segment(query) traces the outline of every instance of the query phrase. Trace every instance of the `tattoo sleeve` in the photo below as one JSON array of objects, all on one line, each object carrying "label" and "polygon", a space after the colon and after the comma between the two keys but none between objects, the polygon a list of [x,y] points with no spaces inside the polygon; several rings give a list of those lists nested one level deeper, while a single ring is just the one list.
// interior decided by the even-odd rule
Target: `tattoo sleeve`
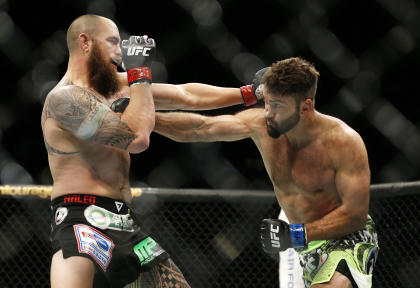
[{"label": "tattoo sleeve", "polygon": [[104,104],[99,101],[93,92],[87,90],[76,86],[67,86],[52,92],[47,99],[47,107],[43,116],[57,120],[64,128],[72,132],[76,137],[104,145],[122,149],[126,149],[136,137],[133,131],[114,113]]}]

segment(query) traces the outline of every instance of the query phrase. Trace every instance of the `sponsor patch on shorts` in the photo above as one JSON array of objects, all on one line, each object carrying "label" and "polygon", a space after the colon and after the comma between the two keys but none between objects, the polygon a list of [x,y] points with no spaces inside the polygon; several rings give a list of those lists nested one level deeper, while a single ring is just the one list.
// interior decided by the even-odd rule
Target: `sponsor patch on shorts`
[{"label": "sponsor patch on shorts", "polygon": [[105,272],[112,257],[112,252],[115,246],[112,240],[100,232],[95,229],[85,225],[73,225],[78,245],[78,249],[79,253],[83,253],[88,254],[95,260]]},{"label": "sponsor patch on shorts", "polygon": [[62,223],[68,214],[68,209],[65,207],[58,207],[55,213],[55,224],[58,225]]},{"label": "sponsor patch on shorts", "polygon": [[160,255],[165,252],[161,246],[157,243],[150,237],[147,237],[147,238],[143,240],[134,246],[133,249],[140,261],[141,266],[142,266],[150,262],[154,259]]},{"label": "sponsor patch on shorts", "polygon": [[132,232],[134,231],[133,225],[133,221],[130,215],[126,214],[120,215],[121,214],[116,214],[105,209],[94,205],[89,205],[91,206],[86,207],[84,211],[84,215],[87,221],[92,225],[100,229],[104,230],[109,229],[121,231]]}]

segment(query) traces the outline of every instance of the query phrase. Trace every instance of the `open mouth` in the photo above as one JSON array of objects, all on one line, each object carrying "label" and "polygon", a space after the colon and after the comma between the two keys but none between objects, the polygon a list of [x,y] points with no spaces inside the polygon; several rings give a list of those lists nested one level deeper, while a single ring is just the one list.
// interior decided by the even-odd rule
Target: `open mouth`
[{"label": "open mouth", "polygon": [[120,62],[117,61],[112,59],[111,64],[116,68],[114,69],[118,69],[119,65],[120,67]]}]

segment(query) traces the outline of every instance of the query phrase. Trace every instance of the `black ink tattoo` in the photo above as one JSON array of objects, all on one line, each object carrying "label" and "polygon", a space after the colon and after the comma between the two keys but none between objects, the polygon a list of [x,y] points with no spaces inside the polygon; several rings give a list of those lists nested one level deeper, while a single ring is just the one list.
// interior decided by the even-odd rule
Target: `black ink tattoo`
[{"label": "black ink tattoo", "polygon": [[64,128],[69,130],[77,137],[104,145],[115,147],[122,149],[126,149],[137,136],[133,132],[126,123],[122,122],[118,116],[111,111],[109,107],[99,101],[94,92],[87,89],[72,85],[61,87],[52,91],[47,97],[42,117],[42,127],[48,118],[52,118],[58,121]]},{"label": "black ink tattoo", "polygon": [[76,151],[72,152],[68,152],[62,151],[53,147],[46,141],[44,141],[46,146],[47,152],[50,154],[54,154],[67,155],[71,155],[79,153],[79,152]]},{"label": "black ink tattoo", "polygon": [[180,288],[190,288],[190,286],[187,282],[179,268],[175,264],[170,258],[156,265],[153,269],[154,287],[159,288],[173,287]]}]

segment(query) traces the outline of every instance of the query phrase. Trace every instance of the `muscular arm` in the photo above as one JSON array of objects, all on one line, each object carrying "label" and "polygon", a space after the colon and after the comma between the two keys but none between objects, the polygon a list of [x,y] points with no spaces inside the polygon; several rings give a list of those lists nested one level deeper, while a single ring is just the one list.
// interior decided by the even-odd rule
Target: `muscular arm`
[{"label": "muscular arm", "polygon": [[78,138],[94,142],[103,145],[125,150],[132,153],[139,153],[147,148],[148,142],[144,140],[147,135],[147,129],[152,130],[152,127],[147,128],[147,125],[141,125],[141,117],[135,109],[138,104],[137,101],[132,101],[120,118],[117,114],[113,112],[104,104],[98,101],[93,92],[76,86],[65,86],[52,91],[46,100],[44,114],[45,122],[48,118],[52,118],[56,120],[62,128],[69,131]]},{"label": "muscular arm", "polygon": [[365,146],[361,138],[356,132],[352,131],[351,136],[346,142],[345,146],[337,148],[337,153],[333,153],[333,160],[336,164],[336,174],[335,178],[336,188],[341,199],[341,204],[340,206],[316,221],[306,224],[308,241],[326,239],[334,239],[354,232],[363,228],[366,222],[369,205],[370,181],[370,173],[367,154]]},{"label": "muscular arm", "polygon": [[156,107],[159,110],[174,110],[178,109],[185,110],[200,110],[213,109],[235,105],[244,103],[239,88],[226,88],[197,83],[192,83],[179,85],[163,84],[154,84],[152,86],[152,91]]},{"label": "muscular arm", "polygon": [[156,112],[156,123],[154,131],[175,141],[180,142],[203,142],[226,141],[234,141],[246,138],[251,137],[255,134],[252,125],[252,120],[253,122],[258,109],[250,109],[241,112],[235,115],[222,115],[213,117],[209,117],[193,113],[176,112],[164,113]]}]

